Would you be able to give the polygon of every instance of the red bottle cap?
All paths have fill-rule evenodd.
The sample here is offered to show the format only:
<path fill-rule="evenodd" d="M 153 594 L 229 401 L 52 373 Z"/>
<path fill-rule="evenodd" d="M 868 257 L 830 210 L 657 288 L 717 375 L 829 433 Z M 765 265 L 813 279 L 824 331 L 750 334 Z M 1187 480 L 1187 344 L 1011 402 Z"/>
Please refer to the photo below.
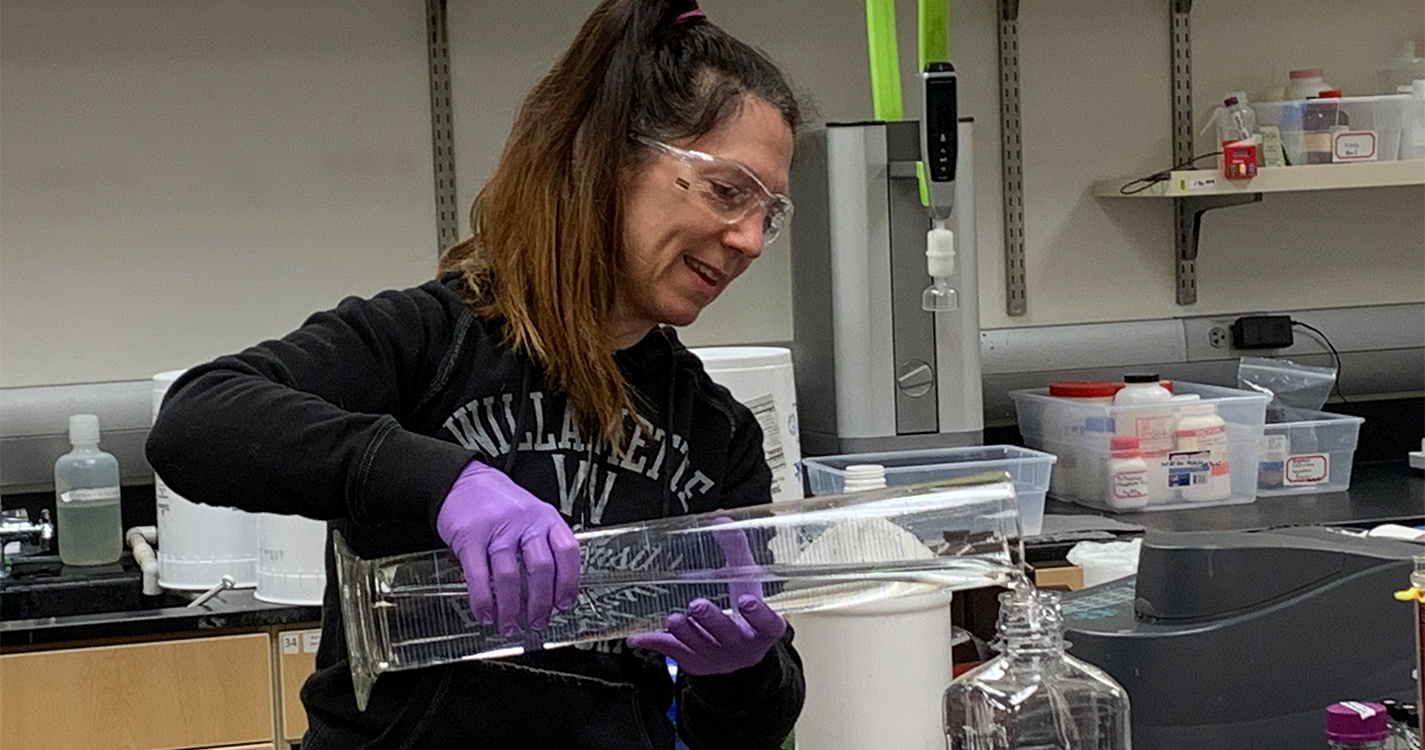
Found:
<path fill-rule="evenodd" d="M 1304 69 L 1294 70 L 1289 72 L 1289 77 L 1293 80 L 1315 78 L 1319 78 L 1323 76 L 1323 69 L 1315 68 L 1317 69 Z"/>
<path fill-rule="evenodd" d="M 1070 398 L 1099 398 L 1112 397 L 1123 388 L 1123 384 L 1100 381 L 1059 381 L 1049 385 L 1049 395 L 1057 397 Z"/>
<path fill-rule="evenodd" d="M 1343 98 L 1343 92 L 1339 89 L 1328 89 L 1320 91 L 1315 98 L 1322 99 L 1328 99 Z"/>

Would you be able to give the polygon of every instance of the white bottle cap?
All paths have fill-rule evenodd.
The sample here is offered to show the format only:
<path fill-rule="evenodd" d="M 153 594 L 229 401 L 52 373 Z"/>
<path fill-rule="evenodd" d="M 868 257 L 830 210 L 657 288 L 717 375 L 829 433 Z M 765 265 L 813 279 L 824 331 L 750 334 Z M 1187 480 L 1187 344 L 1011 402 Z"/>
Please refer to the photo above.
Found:
<path fill-rule="evenodd" d="M 89 414 L 76 414 L 69 417 L 69 439 L 72 445 L 76 446 L 83 445 L 96 445 L 99 441 L 100 429 L 97 415 Z"/>
<path fill-rule="evenodd" d="M 844 492 L 855 492 L 886 487 L 885 470 L 883 466 L 878 464 L 860 464 L 846 466 Z"/>

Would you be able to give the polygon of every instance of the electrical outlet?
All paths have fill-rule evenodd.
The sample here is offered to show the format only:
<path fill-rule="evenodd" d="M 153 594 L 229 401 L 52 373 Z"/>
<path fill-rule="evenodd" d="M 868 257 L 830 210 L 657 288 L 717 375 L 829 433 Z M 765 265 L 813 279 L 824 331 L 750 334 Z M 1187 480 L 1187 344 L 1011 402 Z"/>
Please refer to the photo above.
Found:
<path fill-rule="evenodd" d="M 1223 326 L 1213 326 L 1209 331 L 1209 342 L 1212 347 L 1218 349 L 1225 349 L 1230 347 L 1230 337 L 1228 329 Z"/>

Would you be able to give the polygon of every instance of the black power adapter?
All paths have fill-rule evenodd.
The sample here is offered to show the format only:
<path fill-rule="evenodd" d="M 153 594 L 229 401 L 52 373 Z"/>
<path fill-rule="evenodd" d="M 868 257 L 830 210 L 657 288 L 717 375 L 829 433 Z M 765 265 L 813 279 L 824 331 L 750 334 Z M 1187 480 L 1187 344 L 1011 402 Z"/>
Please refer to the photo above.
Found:
<path fill-rule="evenodd" d="M 1290 347 L 1294 342 L 1292 318 L 1284 315 L 1243 316 L 1235 320 L 1231 327 L 1232 346 L 1237 349 L 1249 350 L 1260 349 L 1280 349 Z"/>

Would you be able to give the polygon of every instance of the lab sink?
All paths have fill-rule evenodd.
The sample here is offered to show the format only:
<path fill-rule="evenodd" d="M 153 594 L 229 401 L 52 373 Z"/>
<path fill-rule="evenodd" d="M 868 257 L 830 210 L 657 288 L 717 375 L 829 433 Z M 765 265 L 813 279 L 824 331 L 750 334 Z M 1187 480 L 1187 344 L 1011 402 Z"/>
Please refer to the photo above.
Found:
<path fill-rule="evenodd" d="M 184 606 L 191 600 L 190 596 L 172 592 L 149 597 L 142 594 L 142 575 L 128 555 L 113 565 L 77 567 L 64 566 L 56 556 L 40 556 L 12 561 L 10 576 L 0 580 L 0 621 L 125 612 Z"/>

